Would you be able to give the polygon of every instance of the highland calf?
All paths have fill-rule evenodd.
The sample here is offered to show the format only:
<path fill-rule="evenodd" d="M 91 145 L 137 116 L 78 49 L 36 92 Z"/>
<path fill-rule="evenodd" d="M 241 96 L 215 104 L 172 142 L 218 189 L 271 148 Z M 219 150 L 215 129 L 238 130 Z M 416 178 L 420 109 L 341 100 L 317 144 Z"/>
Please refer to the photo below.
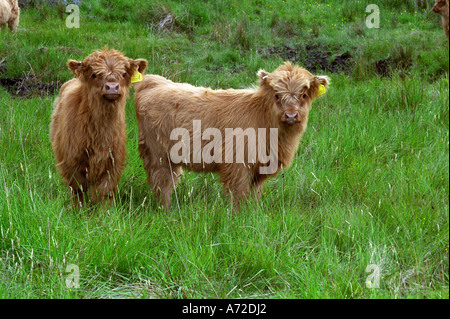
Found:
<path fill-rule="evenodd" d="M 4 29 L 7 25 L 11 31 L 16 32 L 19 21 L 20 9 L 19 10 L 18 0 L 0 0 L 0 29 Z"/>
<path fill-rule="evenodd" d="M 213 90 L 209 88 L 197 87 L 184 83 L 175 83 L 157 75 L 147 75 L 135 86 L 135 107 L 139 130 L 139 149 L 147 175 L 147 180 L 156 196 L 166 208 L 170 205 L 171 194 L 183 168 L 197 172 L 217 172 L 226 191 L 231 193 L 236 208 L 252 193 L 260 199 L 264 181 L 269 177 L 277 175 L 282 167 L 288 167 L 296 152 L 300 138 L 306 128 L 312 101 L 324 92 L 329 83 L 326 76 L 315 76 L 306 70 L 287 62 L 273 72 L 258 71 L 259 87 L 245 90 Z"/>
<path fill-rule="evenodd" d="M 103 51 L 96 51 L 90 55 L 83 61 L 68 60 L 68 66 L 75 76 L 61 87 L 59 97 L 55 100 L 54 109 L 50 126 L 50 137 L 57 164 L 57 168 L 72 192 L 74 202 L 83 205 L 83 193 L 91 187 L 91 201 L 98 202 L 111 201 L 124 167 L 126 135 L 125 128 L 125 106 L 128 95 L 132 77 L 136 71 L 143 72 L 147 66 L 147 61 L 142 59 L 133 60 L 116 51 L 105 48 Z"/>
<path fill-rule="evenodd" d="M 436 0 L 436 1 L 432 9 L 434 12 L 439 14 L 442 18 L 442 26 L 445 34 L 449 39 L 449 0 Z"/>

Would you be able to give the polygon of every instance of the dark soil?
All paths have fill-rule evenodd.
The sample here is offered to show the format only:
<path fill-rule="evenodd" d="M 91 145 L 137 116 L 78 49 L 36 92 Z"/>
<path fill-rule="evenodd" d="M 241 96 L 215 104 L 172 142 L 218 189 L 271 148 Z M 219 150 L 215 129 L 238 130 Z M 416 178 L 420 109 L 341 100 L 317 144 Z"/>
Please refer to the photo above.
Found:
<path fill-rule="evenodd" d="M 383 59 L 375 62 L 375 70 L 378 75 L 384 77 L 391 77 L 393 72 L 396 71 L 401 76 L 410 76 L 410 71 L 412 64 L 409 60 L 402 60 L 391 58 Z"/>
<path fill-rule="evenodd" d="M 0 78 L 0 85 L 6 88 L 9 93 L 14 96 L 28 98 L 39 96 L 54 95 L 59 90 L 59 85 L 52 83 L 42 83 L 38 82 L 36 78 L 32 77 L 27 77 L 23 78 Z"/>
<path fill-rule="evenodd" d="M 300 65 L 312 72 L 325 71 L 334 73 L 341 72 L 350 73 L 352 66 L 352 55 L 347 51 L 341 54 L 337 53 L 336 50 L 320 45 L 308 45 L 303 48 L 299 47 L 297 48 L 283 45 L 279 47 L 260 48 L 257 52 L 265 58 L 279 57 L 283 59 Z"/>
<path fill-rule="evenodd" d="M 390 59 L 382 59 L 384 60 L 380 60 L 375 63 L 375 70 L 377 74 L 384 77 L 388 77 L 391 76 L 391 64 L 389 60 Z"/>
<path fill-rule="evenodd" d="M 341 54 L 335 54 L 331 51 L 325 47 L 318 45 L 307 45 L 306 48 L 306 56 L 303 63 L 304 67 L 312 72 L 316 72 L 320 70 L 334 73 L 343 72 L 349 73 L 352 65 L 351 62 L 352 57 L 348 51 Z"/>
<path fill-rule="evenodd" d="M 286 45 L 282 45 L 281 47 L 277 47 L 261 48 L 256 51 L 265 58 L 269 58 L 278 57 L 282 58 L 284 60 L 288 60 L 293 62 L 297 62 L 300 58 L 301 53 L 300 50 L 290 47 Z"/>
<path fill-rule="evenodd" d="M 44 83 L 39 81 L 31 70 L 25 77 L 15 78 L 2 77 L 2 74 L 8 70 L 4 59 L 0 61 L 0 86 L 2 86 L 12 95 L 18 97 L 29 98 L 39 96 L 53 95 L 56 94 L 60 87 L 59 83 Z"/>

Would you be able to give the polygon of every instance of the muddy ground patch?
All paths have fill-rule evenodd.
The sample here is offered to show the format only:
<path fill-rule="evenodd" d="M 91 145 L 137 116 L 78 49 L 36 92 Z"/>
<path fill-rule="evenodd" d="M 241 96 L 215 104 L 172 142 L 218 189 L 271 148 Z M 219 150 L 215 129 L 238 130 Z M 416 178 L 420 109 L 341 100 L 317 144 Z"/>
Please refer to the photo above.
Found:
<path fill-rule="evenodd" d="M 287 60 L 300 65 L 312 72 L 325 71 L 335 73 L 342 72 L 350 74 L 353 66 L 353 58 L 349 51 L 345 51 L 338 49 L 334 49 L 329 46 L 309 44 L 305 46 L 292 46 L 285 45 L 270 47 L 261 47 L 256 51 L 264 58 L 274 58 L 278 57 L 284 60 Z"/>
<path fill-rule="evenodd" d="M 28 76 L 17 78 L 0 78 L 0 85 L 6 89 L 10 94 L 16 97 L 28 98 L 37 97 L 43 97 L 48 95 L 52 95 L 56 94 L 60 86 L 59 83 L 46 83 L 40 82 L 34 77 Z"/>

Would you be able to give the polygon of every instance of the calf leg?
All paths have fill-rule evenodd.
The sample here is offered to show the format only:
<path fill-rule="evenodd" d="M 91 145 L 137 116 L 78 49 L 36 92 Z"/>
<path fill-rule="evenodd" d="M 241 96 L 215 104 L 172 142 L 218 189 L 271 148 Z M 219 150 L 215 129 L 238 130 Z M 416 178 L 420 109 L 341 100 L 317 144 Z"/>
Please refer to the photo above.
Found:
<path fill-rule="evenodd" d="M 258 201 L 261 199 L 263 191 L 263 185 L 267 177 L 264 175 L 255 174 L 251 184 L 251 191 L 256 197 Z"/>
<path fill-rule="evenodd" d="M 147 172 L 147 180 L 151 187 L 155 195 L 161 204 L 167 209 L 170 207 L 171 199 L 171 195 L 175 187 L 181 173 L 181 167 L 172 165 L 172 167 L 168 166 L 163 166 L 155 167 Z"/>
<path fill-rule="evenodd" d="M 158 154 L 149 149 L 144 143 L 140 143 L 139 146 L 140 155 L 143 160 L 144 165 L 147 175 L 147 181 L 160 204 L 164 206 L 167 210 L 170 206 L 171 200 L 171 195 L 182 172 L 181 166 L 169 162 L 166 154 Z"/>
<path fill-rule="evenodd" d="M 18 17 L 15 18 L 8 21 L 8 26 L 10 30 L 10 31 L 15 32 L 17 31 L 18 24 L 19 20 L 18 22 Z"/>
<path fill-rule="evenodd" d="M 112 204 L 118 183 L 119 183 L 122 172 L 125 166 L 124 164 L 125 160 L 125 142 L 123 141 L 119 146 L 114 149 L 109 151 L 109 157 L 97 164 L 97 168 L 103 166 L 102 170 L 97 178 L 93 179 L 93 187 L 91 191 L 91 200 L 94 202 L 98 202 L 103 203 Z"/>
<path fill-rule="evenodd" d="M 114 160 L 108 159 L 107 170 L 96 180 L 91 192 L 91 198 L 93 202 L 107 203 L 111 204 L 114 198 L 117 186 L 120 180 L 120 177 L 124 168 L 123 162 L 124 162 L 123 158 L 119 158 L 116 156 Z"/>
<path fill-rule="evenodd" d="M 233 208 L 238 209 L 248 198 L 250 191 L 250 175 L 249 171 L 245 167 L 238 164 L 223 165 L 219 171 L 220 177 L 222 181 L 225 191 L 232 196 L 233 202 Z"/>
<path fill-rule="evenodd" d="M 86 176 L 86 171 L 85 167 L 77 166 L 79 167 L 73 168 L 65 167 L 61 167 L 61 172 L 66 184 L 70 188 L 72 195 L 72 199 L 73 205 L 83 207 L 84 203 L 84 192 L 88 189 L 88 184 Z"/>
<path fill-rule="evenodd" d="M 113 200 L 117 185 L 116 180 L 109 172 L 103 174 L 96 182 L 91 189 L 91 198 L 92 202 L 96 203 L 98 202 L 111 204 Z"/>

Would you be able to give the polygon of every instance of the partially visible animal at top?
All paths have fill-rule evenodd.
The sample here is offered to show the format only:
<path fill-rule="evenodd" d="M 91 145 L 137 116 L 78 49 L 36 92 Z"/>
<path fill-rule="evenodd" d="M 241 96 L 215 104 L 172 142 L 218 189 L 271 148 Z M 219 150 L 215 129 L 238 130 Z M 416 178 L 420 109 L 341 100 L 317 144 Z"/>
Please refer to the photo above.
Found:
<path fill-rule="evenodd" d="M 18 0 L 0 0 L 0 29 L 4 29 L 8 26 L 11 31 L 16 32 L 19 22 L 20 8 L 19 10 Z"/>
<path fill-rule="evenodd" d="M 445 34 L 449 39 L 449 0 L 436 0 L 436 1 L 432 9 L 437 14 L 441 15 L 442 19 L 442 26 Z"/>

